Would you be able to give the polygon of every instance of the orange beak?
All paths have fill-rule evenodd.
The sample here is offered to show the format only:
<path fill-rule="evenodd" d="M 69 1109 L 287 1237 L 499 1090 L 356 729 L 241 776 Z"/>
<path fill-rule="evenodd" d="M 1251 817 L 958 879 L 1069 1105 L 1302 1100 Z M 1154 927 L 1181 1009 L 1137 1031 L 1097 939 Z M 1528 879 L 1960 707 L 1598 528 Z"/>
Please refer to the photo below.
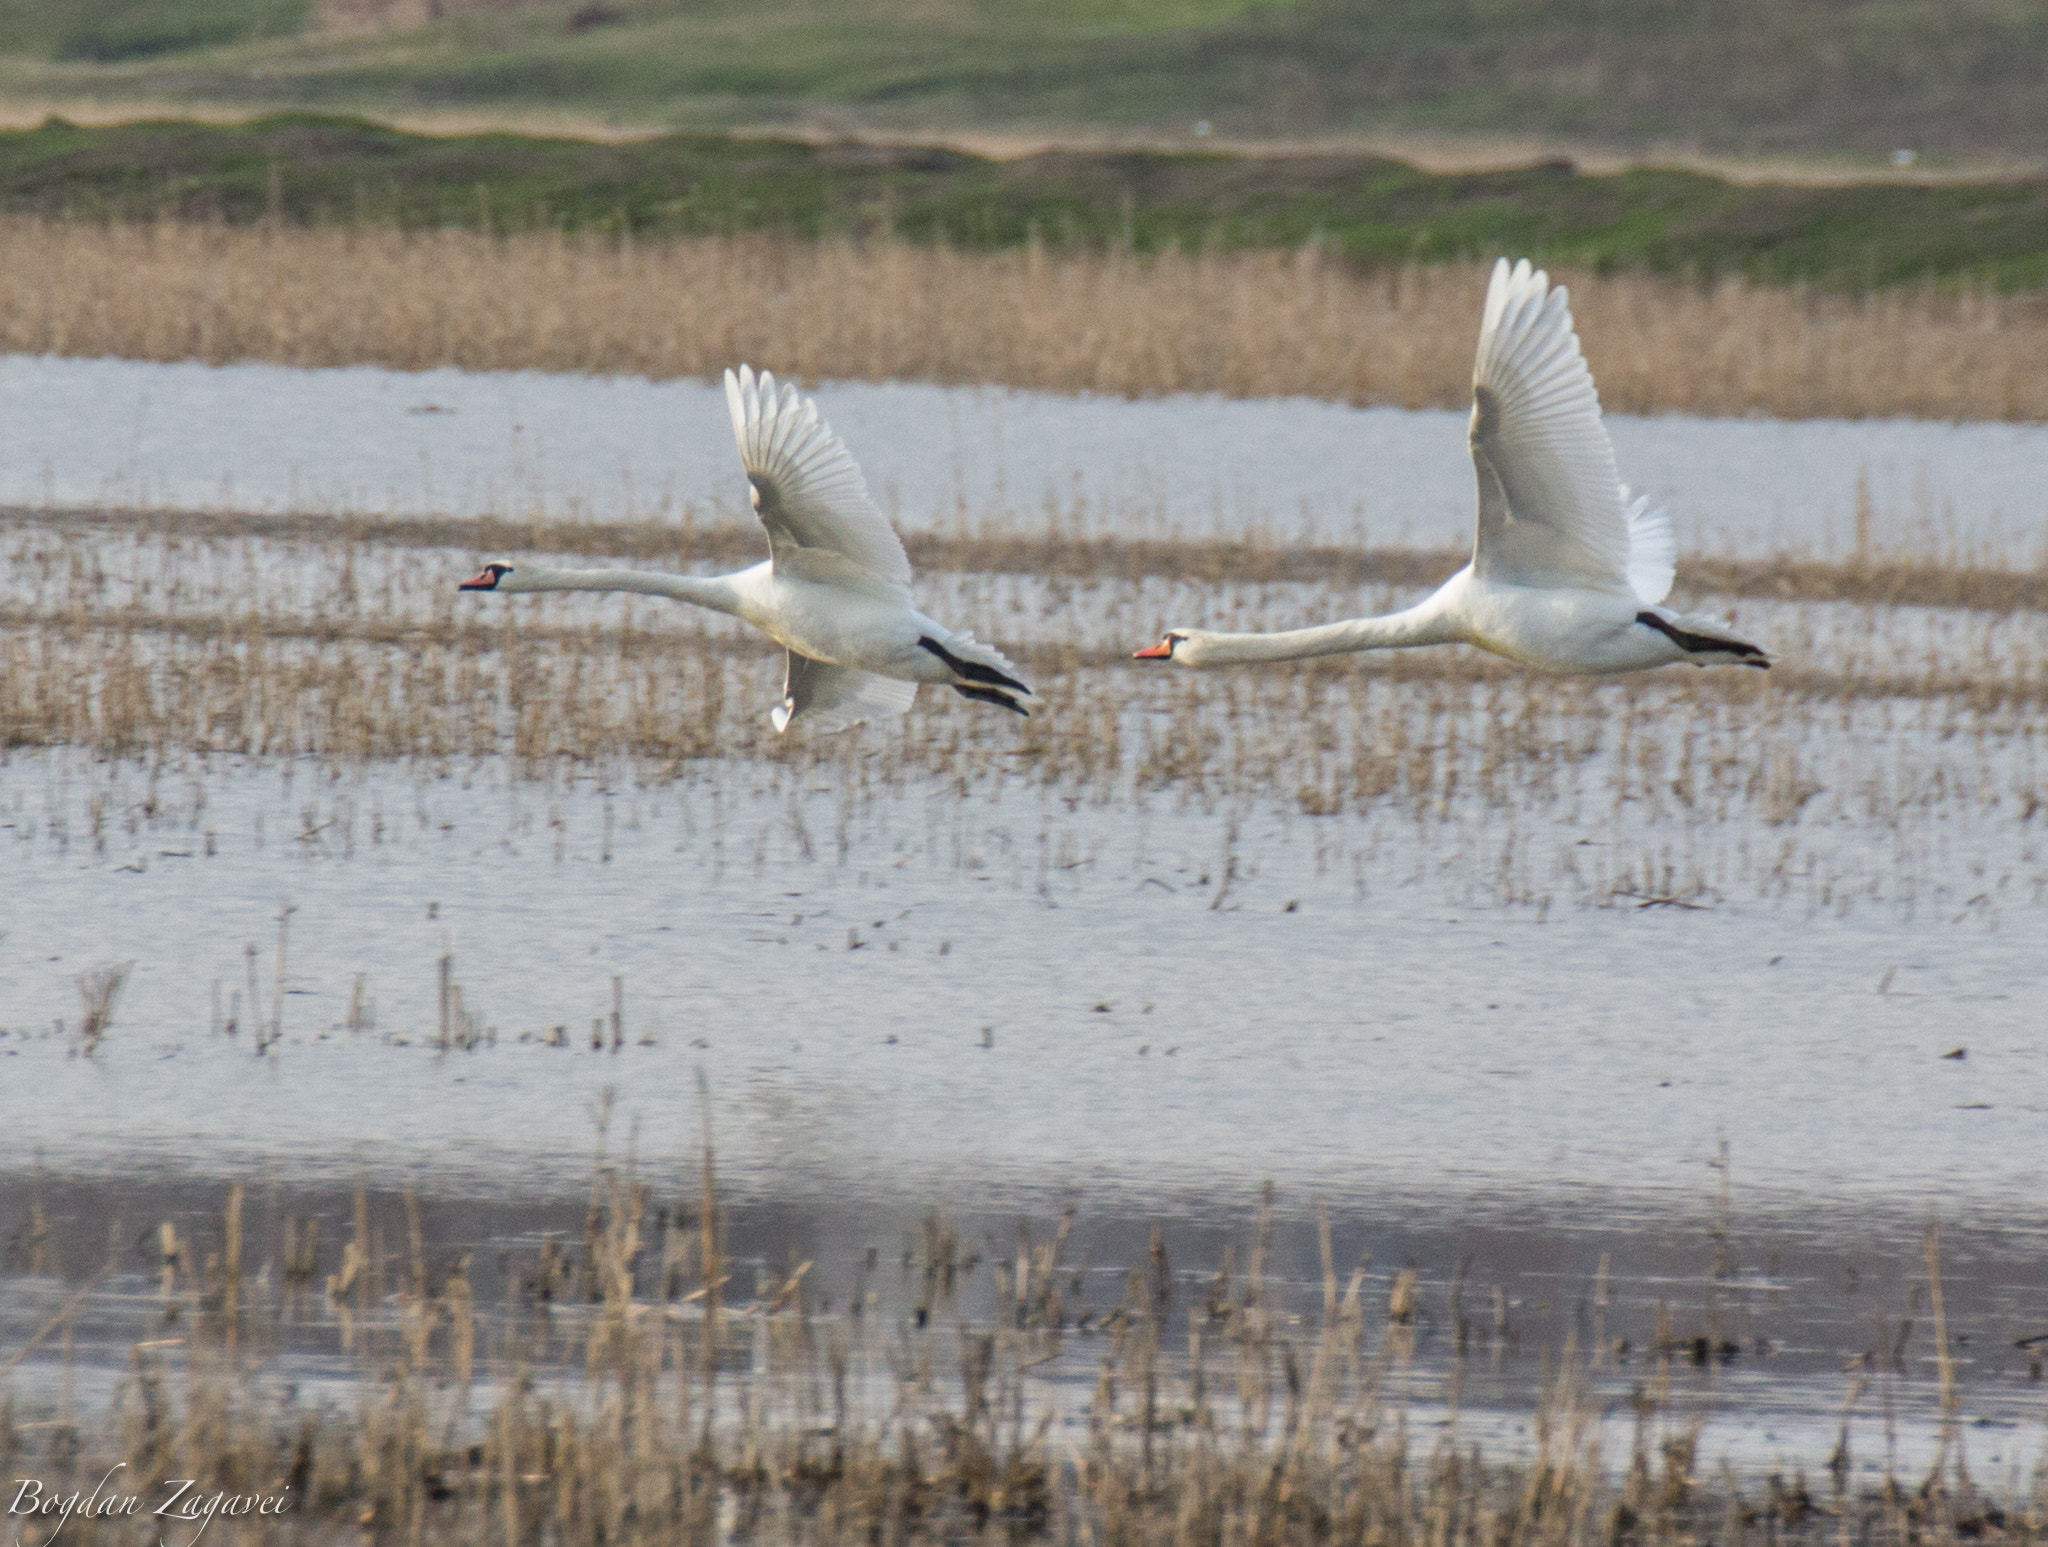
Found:
<path fill-rule="evenodd" d="M 492 569 L 486 568 L 470 580 L 459 583 L 458 589 L 466 591 L 487 591 L 496 589 L 500 576 Z"/>
<path fill-rule="evenodd" d="M 1133 651 L 1132 659 L 1152 660 L 1157 659 L 1170 659 L 1173 653 L 1171 641 L 1164 641 L 1154 646 Z"/>

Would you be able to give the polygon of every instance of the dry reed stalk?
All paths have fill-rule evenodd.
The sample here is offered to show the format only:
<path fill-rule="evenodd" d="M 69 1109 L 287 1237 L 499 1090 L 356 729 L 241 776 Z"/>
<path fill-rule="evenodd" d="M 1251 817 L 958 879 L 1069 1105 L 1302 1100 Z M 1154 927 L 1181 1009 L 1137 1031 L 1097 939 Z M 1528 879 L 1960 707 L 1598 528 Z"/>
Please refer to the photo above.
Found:
<path fill-rule="evenodd" d="M 77 982 L 81 1003 L 78 1031 L 79 1049 L 86 1057 L 94 1056 L 102 1039 L 111 1027 L 115 1005 L 135 963 L 133 961 L 96 967 L 78 975 Z"/>
<path fill-rule="evenodd" d="M 1415 266 L 1365 274 L 1301 253 L 1048 255 L 1038 250 L 984 255 L 890 241 L 808 243 L 762 236 L 622 243 L 550 233 L 498 236 L 454 230 L 409 234 L 361 228 L 234 228 L 196 223 L 82 224 L 15 216 L 0 221 L 0 350 L 82 356 L 565 371 L 703 377 L 748 358 L 805 379 L 913 379 L 1136 395 L 1189 391 L 1455 408 L 1466 401 L 1483 265 Z M 2048 418 L 2048 304 L 2041 296 L 1905 289 L 1858 296 L 1563 270 L 1609 408 L 1635 412 L 2037 420 Z"/>
<path fill-rule="evenodd" d="M 1994 1499 L 1965 1484 L 1908 1493 L 1889 1470 L 1878 1485 L 1837 1493 L 1848 1523 L 1815 1509 L 1803 1486 L 1701 1473 L 1701 1432 L 1674 1364 L 1686 1340 L 1660 1304 L 1652 1380 L 1634 1382 L 1635 1446 L 1620 1475 L 1603 1458 L 1594 1388 L 1570 1341 L 1545 1363 L 1528 1445 L 1506 1460 L 1449 1432 L 1426 1449 L 1410 1439 L 1408 1412 L 1423 1289 L 1411 1270 L 1377 1329 L 1361 1315 L 1360 1270 L 1340 1299 L 1326 1230 L 1319 1311 L 1297 1290 L 1291 1315 L 1267 1192 L 1241 1282 L 1229 1247 L 1206 1296 L 1182 1295 L 1160 1238 L 1101 1318 L 1071 1318 L 1058 1290 L 1071 1213 L 1048 1244 L 1023 1233 L 988 1296 L 963 1292 L 980 1261 L 936 1211 L 902 1255 L 907 1317 L 823 1316 L 804 1291 L 809 1262 L 760 1274 L 755 1297 L 713 1312 L 733 1262 L 716 1240 L 707 1146 L 696 1288 L 639 1265 L 647 1191 L 630 1172 L 597 1165 L 580 1256 L 563 1275 L 580 1293 L 526 1307 L 478 1308 L 461 1262 L 436 1286 L 414 1198 L 403 1198 L 410 1270 L 388 1302 L 360 1271 L 379 1230 L 359 1188 L 354 1236 L 319 1315 L 356 1402 L 278 1400 L 278 1338 L 300 1291 L 258 1274 L 236 1312 L 217 1311 L 239 1274 L 215 1262 L 204 1310 L 168 1302 L 105 1410 L 63 1425 L 25 1421 L 24 1403 L 0 1403 L 0 1454 L 46 1489 L 83 1491 L 121 1460 L 141 1478 L 182 1477 L 236 1498 L 290 1497 L 284 1513 L 219 1515 L 207 1539 L 276 1547 L 347 1542 L 616 1544 L 745 1541 L 758 1547 L 1087 1541 L 1110 1547 L 1214 1547 L 1218 1543 L 1432 1544 L 1436 1547 L 1660 1547 L 1708 1540 L 1732 1547 L 1885 1539 L 1941 1547 L 1984 1538 L 2040 1543 L 2048 1522 L 2018 1476 Z M 1165 1353 L 1184 1328 L 1236 1348 L 1235 1392 L 1187 1388 Z M 1065 1335 L 1086 1338 L 1095 1389 L 1037 1375 Z M 101 1280 L 93 1275 L 19 1352 L 17 1365 L 72 1316 Z M 687 1328 L 702 1340 L 699 1369 L 679 1357 Z M 81 1519 L 86 1541 L 134 1539 Z M 236 1187 L 221 1218 L 233 1237 L 241 1208 Z M 697 1423 L 691 1393 L 701 1374 L 707 1421 Z M 478 1344 L 504 1350 L 478 1367 Z"/>
<path fill-rule="evenodd" d="M 12 528 L 39 546 L 21 549 L 8 563 L 47 566 L 61 551 L 39 545 L 50 537 L 122 538 L 172 550 L 184 544 L 256 540 L 339 557 L 323 592 L 343 598 L 363 587 L 354 564 L 392 550 L 443 551 L 451 573 L 479 553 L 502 553 L 659 562 L 687 569 L 753 563 L 765 549 L 759 527 L 735 522 L 596 521 L 454 517 L 397 518 L 270 512 L 31 509 L 0 507 L 0 529 Z M 1148 579 L 1246 586 L 1311 581 L 1331 586 L 1431 588 L 1467 561 L 1466 551 L 1285 544 L 1271 540 L 1188 537 L 1161 539 L 991 530 L 985 521 L 974 534 L 911 532 L 903 540 L 919 573 L 1021 576 L 1131 582 Z M 1677 585 L 1692 596 L 1852 602 L 1999 612 L 2048 611 L 2048 571 L 1952 562 L 1909 554 L 1873 554 L 1832 561 L 1781 554 L 1765 558 L 1695 557 L 1680 563 Z M 91 565 L 95 572 L 108 561 L 96 550 Z"/>
<path fill-rule="evenodd" d="M 72 745 L 123 755 L 181 750 L 337 759 L 497 754 L 592 759 L 616 753 L 696 758 L 739 740 L 754 746 L 778 666 L 772 652 L 747 635 L 681 626 L 659 631 L 507 622 L 492 630 L 250 617 L 230 626 L 208 619 L 30 612 L 3 615 L 12 628 L 1 646 L 0 740 L 11 746 Z M 1595 687 L 1530 676 L 1479 652 L 1449 650 L 1201 679 L 1124 664 L 1125 641 L 1012 643 L 1012 652 L 1033 675 L 1060 684 L 1058 713 L 1013 731 L 1034 758 L 1107 776 L 1119 765 L 1115 738 L 1095 740 L 1091 716 L 1123 702 L 1133 709 L 1175 701 L 1185 691 L 1257 737 L 1278 757 L 1309 750 L 1328 730 L 1324 707 L 1301 705 L 1310 719 L 1290 731 L 1272 707 L 1273 684 L 1293 683 L 1316 699 L 1381 683 L 1501 688 L 1529 711 L 1544 703 L 1572 711 L 1591 690 L 1611 700 L 1709 706 L 1760 701 L 1808 706 L 1955 701 L 1978 713 L 2009 713 L 2048 703 L 2048 640 L 2018 637 L 1994 618 L 1985 630 L 1916 653 L 1885 628 L 1830 645 L 1818 638 L 1768 677 L 1671 674 Z M 929 695 L 913 724 L 962 714 L 950 701 Z M 942 768 L 943 748 L 905 749 L 911 766 Z M 992 728 L 975 721 L 975 742 L 991 746 Z"/>
<path fill-rule="evenodd" d="M 1021 724 L 927 693 L 909 718 L 838 738 L 772 737 L 761 714 L 780 684 L 776 652 L 751 634 L 693 610 L 616 597 L 521 598 L 485 613 L 449 591 L 442 567 L 404 546 L 108 532 L 90 524 L 25 533 L 0 564 L 15 605 L 0 636 L 0 746 L 72 748 L 140 770 L 150 788 L 126 793 L 96 779 L 84 802 L 13 827 L 107 855 L 165 819 L 164 774 L 205 784 L 216 755 L 314 759 L 339 773 L 394 759 L 433 773 L 505 756 L 514 783 L 555 782 L 571 767 L 629 770 L 628 783 L 771 781 L 797 858 L 845 864 L 860 823 L 935 787 L 994 797 L 1019 785 L 1049 803 L 1194 807 L 1220 817 L 1221 855 L 1204 839 L 1202 894 L 1222 907 L 1240 900 L 1232 871 L 1257 806 L 1303 817 L 1347 817 L 1315 838 L 1318 865 L 1351 863 L 1361 893 L 1384 866 L 1368 860 L 1396 823 L 1412 824 L 1421 876 L 1435 834 L 1474 859 L 1462 884 L 1502 904 L 1561 898 L 1687 907 L 1736 887 L 1831 907 L 1850 882 L 1909 904 L 1924 880 L 1952 872 L 1953 832 L 1992 846 L 1997 885 L 2042 886 L 2030 824 L 2048 805 L 2037 751 L 2039 708 L 2048 701 L 2048 614 L 1833 603 L 1746 602 L 1743 621 L 1786 653 L 1771 674 L 1672 671 L 1607 682 L 1543 678 L 1469 650 L 1434 650 L 1210 676 L 1127 664 L 1132 619 L 1195 619 L 1265 629 L 1384 609 L 1396 588 L 1335 578 L 1212 583 L 935 573 L 924 584 L 935 611 L 983 621 L 1040 682 L 1049 711 Z M 340 800 L 296 813 L 295 839 L 311 854 L 397 841 L 384 819 Z M 1096 854 L 1047 808 L 1035 863 L 1042 890 Z M 926 845 L 956 867 L 981 868 L 989 855 L 971 829 L 936 823 Z M 468 1049 L 489 1032 L 450 988 L 448 1045 Z M 799 796 L 815 784 L 840 791 L 835 845 L 818 843 L 819 809 Z M 1551 836 L 1590 821 L 1612 829 L 1597 851 Z M 766 828 L 750 844 L 758 867 L 772 843 Z M 247 1007 L 260 1004 L 252 943 Z M 714 812 L 711 863 L 724 863 Z"/>

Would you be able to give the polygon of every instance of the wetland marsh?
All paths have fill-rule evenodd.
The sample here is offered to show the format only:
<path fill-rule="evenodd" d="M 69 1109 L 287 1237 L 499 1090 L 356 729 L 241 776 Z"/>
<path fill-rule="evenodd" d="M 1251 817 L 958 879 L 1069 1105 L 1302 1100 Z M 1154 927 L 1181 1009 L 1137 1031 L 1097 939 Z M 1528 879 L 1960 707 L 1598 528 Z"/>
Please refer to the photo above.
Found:
<path fill-rule="evenodd" d="M 2041 1183 L 2048 1090 L 2033 990 L 2048 941 L 2048 611 L 2039 589 L 2038 426 L 1617 419 L 1623 473 L 1675 505 L 1687 605 L 1738 620 L 1781 654 L 1776 670 L 1561 682 L 1458 649 L 1198 678 L 1124 659 L 1170 622 L 1270 628 L 1382 609 L 1454 566 L 1471 501 L 1459 415 L 1196 398 L 1120 401 L 918 386 L 827 386 L 820 397 L 910 539 L 922 599 L 1010 651 L 1049 701 L 1028 723 L 927 694 L 903 723 L 825 739 L 770 733 L 780 657 L 718 618 L 630 597 L 459 597 L 453 584 L 499 551 L 721 567 L 756 550 L 712 389 L 626 380 L 6 360 L 3 631 L 0 635 L 0 1128 L 9 1136 L 1 1313 L 19 1466 L 162 1436 L 164 1461 L 322 1481 L 323 1521 L 432 1540 L 756 1535 L 1083 1531 L 1105 1540 L 1229 1540 L 1306 1529 L 1268 1487 L 1278 1464 L 1339 1533 L 1592 1541 L 1852 1531 L 1862 1541 L 2033 1531 Z M 1536 1476 L 1574 1503 L 1530 1514 Z"/>

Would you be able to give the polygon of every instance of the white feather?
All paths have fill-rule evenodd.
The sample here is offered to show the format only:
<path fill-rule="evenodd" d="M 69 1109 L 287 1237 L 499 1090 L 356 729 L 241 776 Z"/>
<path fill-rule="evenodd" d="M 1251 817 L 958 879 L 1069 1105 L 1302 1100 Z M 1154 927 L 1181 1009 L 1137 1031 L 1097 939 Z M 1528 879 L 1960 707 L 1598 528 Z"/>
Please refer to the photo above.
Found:
<path fill-rule="evenodd" d="M 756 374 L 745 364 L 724 373 L 724 387 L 742 463 L 754 493 L 757 514 L 768 534 L 773 557 L 779 564 L 792 549 L 833 553 L 889 584 L 908 587 L 913 572 L 900 539 L 870 496 L 863 475 L 848 449 L 818 414 L 815 404 L 789 386 L 778 387 L 771 372 Z"/>
<path fill-rule="evenodd" d="M 1488 290 L 1474 369 L 1475 402 L 1470 443 L 1481 481 L 1475 567 L 1499 580 L 1582 584 L 1618 590 L 1625 585 L 1631 543 L 1613 451 L 1601 419 L 1597 392 L 1577 340 L 1566 291 L 1524 260 L 1511 267 L 1504 258 L 1495 265 Z"/>
<path fill-rule="evenodd" d="M 1662 507 L 1650 509 L 1648 496 L 1640 496 L 1627 505 L 1626 514 L 1629 543 L 1627 578 L 1631 589 L 1643 604 L 1654 607 L 1668 596 L 1674 579 L 1677 554 L 1676 536 L 1667 510 Z M 1629 489 L 1624 485 L 1621 490 L 1623 501 L 1629 500 Z"/>

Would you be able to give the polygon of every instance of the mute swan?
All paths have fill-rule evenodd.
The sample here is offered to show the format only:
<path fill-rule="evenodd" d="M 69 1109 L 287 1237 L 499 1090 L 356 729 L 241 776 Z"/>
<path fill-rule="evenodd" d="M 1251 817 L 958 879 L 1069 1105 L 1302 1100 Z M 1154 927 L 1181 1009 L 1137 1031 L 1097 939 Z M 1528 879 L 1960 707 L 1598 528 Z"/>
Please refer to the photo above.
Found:
<path fill-rule="evenodd" d="M 1501 259 L 1492 271 L 1479 338 L 1468 440 L 1477 475 L 1478 505 L 1472 560 L 1424 601 L 1401 612 L 1276 633 L 1221 633 L 1178 627 L 1134 658 L 1172 660 L 1193 667 L 1299 658 L 1380 648 L 1465 643 L 1553 673 L 1593 674 L 1635 671 L 1677 662 L 1769 666 L 1770 654 L 1712 621 L 1681 615 L 1660 605 L 1672 584 L 1677 548 L 1667 515 L 1621 486 L 1590 371 L 1583 359 L 1563 287 L 1551 288 L 1545 272 Z"/>
<path fill-rule="evenodd" d="M 735 574 L 705 577 L 620 569 L 564 570 L 494 560 L 458 589 L 507 593 L 554 591 L 622 591 L 665 596 L 738 616 L 787 648 L 785 695 L 769 716 L 778 734 L 799 716 L 822 732 L 842 729 L 869 717 L 907 712 L 920 682 L 946 685 L 968 698 L 1024 714 L 1035 697 L 1003 654 L 916 611 L 910 597 L 911 568 L 903 544 L 870 497 L 858 464 L 807 398 L 744 365 L 724 373 L 725 392 L 754 510 L 767 533 L 771 559 Z"/>

